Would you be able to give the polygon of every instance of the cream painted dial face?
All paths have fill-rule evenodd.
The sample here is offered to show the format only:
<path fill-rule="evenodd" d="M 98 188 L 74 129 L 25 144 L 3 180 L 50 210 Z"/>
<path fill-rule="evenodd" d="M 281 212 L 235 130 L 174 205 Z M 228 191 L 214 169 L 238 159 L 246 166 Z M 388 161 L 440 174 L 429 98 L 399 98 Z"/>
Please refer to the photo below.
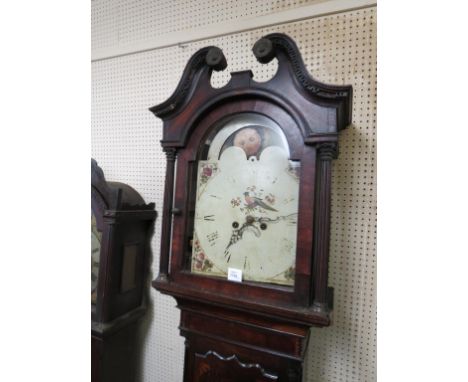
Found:
<path fill-rule="evenodd" d="M 299 165 L 288 158 L 288 154 L 284 148 L 277 146 L 264 147 L 260 153 L 252 153 L 254 142 L 247 150 L 237 143 L 223 150 L 219 160 L 213 159 L 199 161 L 191 268 L 192 272 L 207 275 L 226 277 L 228 268 L 242 269 L 244 280 L 285 285 L 293 285 L 295 264 L 297 228 L 299 184 Z M 241 140 L 253 136 L 252 132 L 248 131 L 241 136 Z"/>

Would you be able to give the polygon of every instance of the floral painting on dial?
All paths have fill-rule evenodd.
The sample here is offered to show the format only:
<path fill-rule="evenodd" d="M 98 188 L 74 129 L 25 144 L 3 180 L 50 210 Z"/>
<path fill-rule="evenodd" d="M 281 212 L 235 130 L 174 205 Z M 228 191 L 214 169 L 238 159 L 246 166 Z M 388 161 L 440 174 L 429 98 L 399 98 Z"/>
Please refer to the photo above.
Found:
<path fill-rule="evenodd" d="M 195 232 L 193 240 L 193 247 L 192 270 L 201 271 L 203 272 L 210 271 L 213 266 L 213 264 L 207 257 L 200 243 Z"/>

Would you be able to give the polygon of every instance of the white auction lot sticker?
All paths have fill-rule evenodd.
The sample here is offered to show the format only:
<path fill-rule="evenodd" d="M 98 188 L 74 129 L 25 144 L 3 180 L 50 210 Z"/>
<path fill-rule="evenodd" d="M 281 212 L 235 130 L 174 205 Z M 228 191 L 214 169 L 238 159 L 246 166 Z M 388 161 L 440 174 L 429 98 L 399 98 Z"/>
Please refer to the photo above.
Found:
<path fill-rule="evenodd" d="M 238 282 L 242 282 L 242 270 L 233 268 L 228 268 L 228 280 Z"/>

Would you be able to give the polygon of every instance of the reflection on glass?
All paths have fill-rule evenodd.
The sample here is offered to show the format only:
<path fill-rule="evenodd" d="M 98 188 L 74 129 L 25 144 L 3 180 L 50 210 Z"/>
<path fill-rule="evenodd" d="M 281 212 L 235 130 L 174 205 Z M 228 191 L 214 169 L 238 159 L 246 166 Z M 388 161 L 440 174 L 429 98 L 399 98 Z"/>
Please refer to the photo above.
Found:
<path fill-rule="evenodd" d="M 289 157 L 289 146 L 282 130 L 279 125 L 272 120 L 260 114 L 248 113 L 241 113 L 225 121 L 222 125 L 222 127 L 213 138 L 212 140 L 209 139 L 206 143 L 209 147 L 207 157 L 202 159 L 215 160 L 220 159 L 222 152 L 231 146 L 235 146 L 243 149 L 247 158 L 255 155 L 258 159 L 264 149 L 271 146 L 277 146 L 285 150 Z"/>
<path fill-rule="evenodd" d="M 102 233 L 98 231 L 95 216 L 92 211 L 91 216 L 91 300 L 92 304 L 96 303 L 99 268 L 100 257 L 101 239 Z"/>
<path fill-rule="evenodd" d="M 220 155 L 229 147 L 235 146 L 244 150 L 247 158 L 254 156 L 258 159 L 263 150 L 268 147 L 273 146 L 283 147 L 284 143 L 281 136 L 273 130 L 263 126 L 255 125 L 249 125 L 238 130 L 231 134 L 226 140 L 222 147 Z"/>

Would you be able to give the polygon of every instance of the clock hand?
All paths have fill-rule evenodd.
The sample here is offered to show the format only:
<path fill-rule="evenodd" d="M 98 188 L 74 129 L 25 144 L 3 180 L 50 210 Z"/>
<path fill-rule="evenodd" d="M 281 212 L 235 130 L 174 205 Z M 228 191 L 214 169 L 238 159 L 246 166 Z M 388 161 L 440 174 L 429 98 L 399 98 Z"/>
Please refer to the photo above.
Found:
<path fill-rule="evenodd" d="M 233 229 L 233 231 L 229 242 L 224 252 L 226 258 L 227 256 L 228 258 L 227 262 L 228 261 L 230 260 L 230 254 L 229 249 L 232 245 L 236 243 L 242 238 L 243 234 L 246 229 L 252 229 L 253 232 L 256 237 L 259 237 L 261 233 L 259 229 L 255 226 L 253 224 L 254 220 L 251 216 L 247 217 L 247 221 L 238 229 Z"/>
<path fill-rule="evenodd" d="M 229 242 L 225 249 L 224 253 L 227 258 L 228 263 L 230 259 L 230 254 L 229 249 L 232 245 L 238 242 L 243 236 L 243 234 L 246 229 L 250 229 L 256 237 L 260 237 L 261 233 L 260 229 L 253 224 L 256 222 L 265 225 L 265 228 L 261 226 L 261 230 L 266 228 L 266 222 L 271 223 L 276 223 L 283 220 L 287 220 L 297 216 L 297 213 L 292 213 L 292 214 L 276 217 L 278 218 L 273 219 L 266 217 L 261 217 L 257 218 L 250 215 L 246 217 L 246 222 L 239 228 L 233 229 L 231 237 Z"/>
<path fill-rule="evenodd" d="M 263 217 L 255 218 L 255 222 L 262 223 L 268 222 L 269 223 L 276 223 L 280 221 L 292 219 L 293 217 L 297 217 L 297 214 L 299 213 L 292 213 L 292 214 L 276 217 L 278 218 L 272 219 L 267 217 Z"/>
<path fill-rule="evenodd" d="M 230 246 L 234 244 L 241 239 L 244 231 L 246 227 L 250 225 L 251 223 L 246 222 L 238 229 L 233 229 L 231 237 L 229 242 L 224 252 L 225 256 L 229 255 L 228 260 L 229 262 L 230 256 L 229 251 L 228 251 Z"/>

